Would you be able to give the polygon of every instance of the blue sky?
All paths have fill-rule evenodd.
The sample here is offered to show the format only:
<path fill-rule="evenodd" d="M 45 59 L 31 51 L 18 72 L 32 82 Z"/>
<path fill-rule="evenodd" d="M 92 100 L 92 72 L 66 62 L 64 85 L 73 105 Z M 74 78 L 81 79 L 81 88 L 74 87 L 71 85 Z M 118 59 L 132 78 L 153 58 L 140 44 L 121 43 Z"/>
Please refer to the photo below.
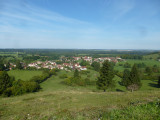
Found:
<path fill-rule="evenodd" d="M 160 49 L 160 0 L 0 0 L 0 48 L 66 48 L 70 49 L 74 48 L 81 49 Z"/>

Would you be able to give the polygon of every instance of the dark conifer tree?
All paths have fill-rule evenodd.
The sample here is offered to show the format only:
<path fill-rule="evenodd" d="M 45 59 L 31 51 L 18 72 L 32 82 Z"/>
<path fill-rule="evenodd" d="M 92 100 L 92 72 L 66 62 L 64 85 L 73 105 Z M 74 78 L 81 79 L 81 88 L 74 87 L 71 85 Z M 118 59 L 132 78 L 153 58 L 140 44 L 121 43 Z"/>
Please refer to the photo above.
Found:
<path fill-rule="evenodd" d="M 127 69 L 125 69 L 123 73 L 122 84 L 123 85 L 126 87 L 130 84 L 130 71 Z"/>
<path fill-rule="evenodd" d="M 7 73 L 6 71 L 0 71 L 0 94 L 1 94 L 8 88 L 12 86 L 12 83 L 14 79 L 11 79 Z"/>
<path fill-rule="evenodd" d="M 100 69 L 100 63 L 96 62 L 93 62 L 91 65 L 95 71 L 99 71 Z"/>
<path fill-rule="evenodd" d="M 131 70 L 130 75 L 130 81 L 127 85 L 127 89 L 132 91 L 137 90 L 141 87 L 142 84 L 141 83 L 140 76 L 138 72 L 138 68 L 137 68 L 136 64 L 134 64 Z"/>
<path fill-rule="evenodd" d="M 108 62 L 110 61 L 104 61 L 102 68 L 101 67 L 99 74 L 100 72 L 100 77 L 98 77 L 97 86 L 98 89 L 104 90 L 105 93 L 106 89 L 113 88 L 115 87 L 115 81 L 113 80 L 114 76 L 114 72 L 113 67 L 111 63 Z"/>

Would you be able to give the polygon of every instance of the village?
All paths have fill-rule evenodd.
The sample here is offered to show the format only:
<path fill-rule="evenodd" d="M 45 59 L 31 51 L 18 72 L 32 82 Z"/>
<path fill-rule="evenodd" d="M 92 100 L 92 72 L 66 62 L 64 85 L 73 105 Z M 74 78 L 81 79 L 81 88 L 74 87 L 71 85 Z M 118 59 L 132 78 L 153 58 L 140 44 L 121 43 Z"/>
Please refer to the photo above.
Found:
<path fill-rule="evenodd" d="M 57 64 L 56 61 L 49 61 L 41 62 L 43 61 L 38 61 L 28 64 L 28 66 L 27 67 L 39 69 L 45 68 L 43 69 L 55 69 L 55 68 L 68 71 L 70 70 L 74 70 L 76 69 L 80 71 L 83 70 L 87 70 L 87 66 L 82 66 L 80 65 L 80 61 L 85 61 L 89 63 L 90 65 L 94 62 L 97 62 L 102 63 L 106 60 L 109 60 L 107 61 L 116 63 L 119 61 L 125 61 L 122 58 L 118 57 L 103 57 L 92 59 L 94 58 L 87 56 L 83 56 L 85 57 L 74 57 L 70 58 L 66 57 L 63 57 L 59 60 L 63 63 L 59 64 Z"/>

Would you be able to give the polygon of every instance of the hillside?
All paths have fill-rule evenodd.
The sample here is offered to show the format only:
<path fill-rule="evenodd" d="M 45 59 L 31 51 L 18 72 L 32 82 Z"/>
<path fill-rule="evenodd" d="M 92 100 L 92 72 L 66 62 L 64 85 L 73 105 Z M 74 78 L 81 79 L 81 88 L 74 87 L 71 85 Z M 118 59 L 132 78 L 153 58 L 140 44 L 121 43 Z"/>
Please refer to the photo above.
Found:
<path fill-rule="evenodd" d="M 59 78 L 60 75 L 65 73 L 65 71 L 60 71 L 57 76 L 53 76 L 46 81 L 41 84 L 42 90 L 39 92 L 14 97 L 6 98 L 0 98 L 0 118 L 3 120 L 7 120 L 11 119 L 15 120 L 20 119 L 43 120 L 54 119 L 88 119 L 92 120 L 94 119 L 98 119 L 102 113 L 107 113 L 116 109 L 119 109 L 127 107 L 132 106 L 132 103 L 137 103 L 144 104 L 148 102 L 153 101 L 160 97 L 160 89 L 149 85 L 157 82 L 148 80 L 143 80 L 143 85 L 140 91 L 132 92 L 134 93 L 128 92 L 122 92 L 126 91 L 124 87 L 119 85 L 118 80 L 119 82 L 120 78 L 116 77 L 117 83 L 115 90 L 115 92 L 103 92 L 97 90 L 95 85 L 89 85 L 85 87 L 77 86 L 68 86 L 63 83 L 64 79 Z M 95 74 L 97 73 L 91 70 L 90 74 Z M 95 81 L 95 77 L 93 75 L 91 80 Z M 70 71 L 67 75 L 73 75 Z"/>

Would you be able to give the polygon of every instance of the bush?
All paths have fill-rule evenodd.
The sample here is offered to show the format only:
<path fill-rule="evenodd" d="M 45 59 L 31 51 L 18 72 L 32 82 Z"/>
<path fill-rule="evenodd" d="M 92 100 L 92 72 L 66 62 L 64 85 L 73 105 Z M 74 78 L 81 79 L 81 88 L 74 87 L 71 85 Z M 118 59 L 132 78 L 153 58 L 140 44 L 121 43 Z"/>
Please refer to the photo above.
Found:
<path fill-rule="evenodd" d="M 72 77 L 68 77 L 68 78 L 64 80 L 64 83 L 67 85 L 71 86 L 75 85 L 74 82 L 74 78 Z"/>
<path fill-rule="evenodd" d="M 131 68 L 131 64 L 127 63 L 125 63 L 124 66 L 124 68 Z"/>
<path fill-rule="evenodd" d="M 6 72 L 0 72 L 0 94 L 3 94 L 3 96 L 9 96 L 7 97 L 12 96 L 21 95 L 25 93 L 28 93 L 35 92 L 39 91 L 40 87 L 40 85 L 38 85 L 47 79 L 52 75 L 52 72 L 51 72 L 47 70 L 46 70 L 44 71 L 43 71 L 42 75 L 38 76 L 36 76 L 32 77 L 30 81 L 23 81 L 19 79 L 20 80 L 14 80 L 14 77 L 10 77 Z"/>
<path fill-rule="evenodd" d="M 87 85 L 91 85 L 91 82 L 89 78 L 87 78 L 89 77 L 85 78 L 85 84 Z"/>
<path fill-rule="evenodd" d="M 85 80 L 81 78 L 74 77 L 70 77 L 66 79 L 65 78 L 64 82 L 66 85 L 73 86 L 79 85 L 80 86 L 85 86 L 86 84 L 86 80 Z"/>
<path fill-rule="evenodd" d="M 84 70 L 80 71 L 80 74 L 82 74 L 86 75 L 90 73 L 91 72 L 87 70 Z"/>
<path fill-rule="evenodd" d="M 34 82 L 26 81 L 18 80 L 13 82 L 13 86 L 9 88 L 5 91 L 4 91 L 3 95 L 5 96 L 9 96 L 7 97 L 12 96 L 21 95 L 25 93 L 36 92 L 40 89 L 40 85 L 38 83 Z"/>
<path fill-rule="evenodd" d="M 43 82 L 49 78 L 52 74 L 52 73 L 48 71 L 44 71 L 42 74 L 42 75 L 32 77 L 30 80 L 30 81 L 35 82 L 39 84 Z"/>
<path fill-rule="evenodd" d="M 63 79 L 67 78 L 67 74 L 63 74 L 59 76 L 59 78 Z"/>

